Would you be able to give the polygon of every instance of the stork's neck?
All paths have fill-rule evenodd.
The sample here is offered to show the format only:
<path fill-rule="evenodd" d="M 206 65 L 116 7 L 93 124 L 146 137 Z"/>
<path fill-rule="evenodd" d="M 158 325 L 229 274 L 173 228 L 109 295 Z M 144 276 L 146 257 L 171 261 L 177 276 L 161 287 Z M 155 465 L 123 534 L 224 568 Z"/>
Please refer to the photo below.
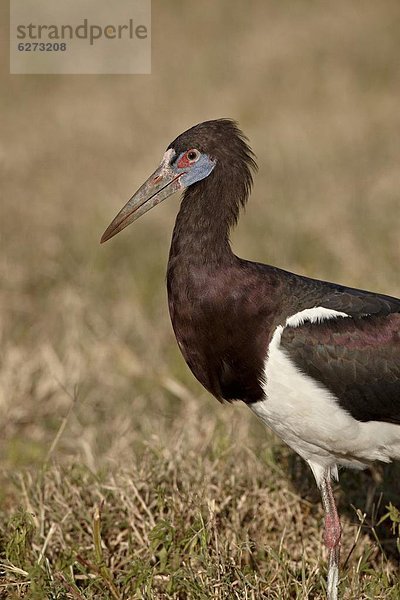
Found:
<path fill-rule="evenodd" d="M 234 181 L 226 182 L 213 173 L 210 177 L 188 188 L 185 192 L 175 224 L 170 251 L 170 265 L 177 262 L 187 264 L 206 265 L 210 268 L 233 262 L 235 258 L 230 246 L 229 237 L 231 227 L 236 223 L 238 217 L 240 204 L 245 202 L 243 186 L 236 186 Z"/>

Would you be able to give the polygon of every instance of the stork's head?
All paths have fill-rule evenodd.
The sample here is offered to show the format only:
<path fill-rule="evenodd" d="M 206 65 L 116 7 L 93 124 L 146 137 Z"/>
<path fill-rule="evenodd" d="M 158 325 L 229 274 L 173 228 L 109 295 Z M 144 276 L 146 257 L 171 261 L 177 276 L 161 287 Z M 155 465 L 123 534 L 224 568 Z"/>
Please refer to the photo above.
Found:
<path fill-rule="evenodd" d="M 245 139 L 235 122 L 228 119 L 220 119 L 201 123 L 184 132 L 170 144 L 163 156 L 160 165 L 155 171 L 130 199 L 117 215 L 101 237 L 101 244 L 118 233 L 142 215 L 177 191 L 185 189 L 205 179 L 224 165 L 226 169 L 226 175 L 229 176 L 229 171 L 235 173 L 239 172 L 238 166 L 242 164 L 244 168 L 244 185 L 247 191 L 251 184 L 251 176 L 249 168 L 255 165 L 250 148 L 246 144 Z"/>

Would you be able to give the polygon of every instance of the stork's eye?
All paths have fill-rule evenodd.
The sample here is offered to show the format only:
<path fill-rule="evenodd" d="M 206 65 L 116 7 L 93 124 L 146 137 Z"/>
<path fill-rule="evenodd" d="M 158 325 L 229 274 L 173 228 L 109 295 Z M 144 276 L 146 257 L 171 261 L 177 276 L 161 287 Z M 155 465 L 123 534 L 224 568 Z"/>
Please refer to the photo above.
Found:
<path fill-rule="evenodd" d="M 187 157 L 190 162 L 194 162 L 198 161 L 201 155 L 201 153 L 196 149 L 189 149 L 187 153 Z"/>

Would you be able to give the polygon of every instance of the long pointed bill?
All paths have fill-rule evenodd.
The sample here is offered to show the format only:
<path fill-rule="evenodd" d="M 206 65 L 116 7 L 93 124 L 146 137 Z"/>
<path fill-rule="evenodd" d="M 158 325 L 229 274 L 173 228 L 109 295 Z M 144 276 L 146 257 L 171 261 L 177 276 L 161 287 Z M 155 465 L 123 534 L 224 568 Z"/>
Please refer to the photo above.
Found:
<path fill-rule="evenodd" d="M 184 172 L 177 174 L 173 171 L 169 164 L 172 150 L 168 150 L 164 155 L 163 160 L 158 168 L 147 180 L 131 198 L 121 210 L 114 219 L 103 234 L 100 243 L 104 243 L 152 208 L 180 189 L 184 187 L 181 183 L 180 179 Z"/>

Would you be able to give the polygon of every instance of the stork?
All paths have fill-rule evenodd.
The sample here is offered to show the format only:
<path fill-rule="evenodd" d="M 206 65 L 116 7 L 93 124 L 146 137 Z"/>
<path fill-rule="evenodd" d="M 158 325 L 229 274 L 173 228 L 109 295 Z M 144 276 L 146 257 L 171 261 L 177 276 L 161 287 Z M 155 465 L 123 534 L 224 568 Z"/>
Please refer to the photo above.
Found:
<path fill-rule="evenodd" d="M 276 267 L 240 259 L 231 250 L 229 234 L 248 198 L 256 165 L 254 155 L 245 137 L 233 120 L 219 119 L 201 123 L 180 134 L 168 147 L 159 166 L 121 210 L 103 234 L 100 242 L 105 242 L 176 191 L 184 190 L 173 233 L 167 271 L 168 302 L 172 324 L 179 347 L 191 371 L 206 389 L 220 401 L 241 400 L 290 447 L 309 464 L 321 493 L 325 516 L 324 540 L 328 550 L 327 598 L 337 600 L 341 527 L 332 489 L 332 479 L 338 480 L 338 467 L 364 468 L 376 460 L 387 462 L 400 457 L 400 300 L 389 296 L 352 288 L 291 273 Z"/>

